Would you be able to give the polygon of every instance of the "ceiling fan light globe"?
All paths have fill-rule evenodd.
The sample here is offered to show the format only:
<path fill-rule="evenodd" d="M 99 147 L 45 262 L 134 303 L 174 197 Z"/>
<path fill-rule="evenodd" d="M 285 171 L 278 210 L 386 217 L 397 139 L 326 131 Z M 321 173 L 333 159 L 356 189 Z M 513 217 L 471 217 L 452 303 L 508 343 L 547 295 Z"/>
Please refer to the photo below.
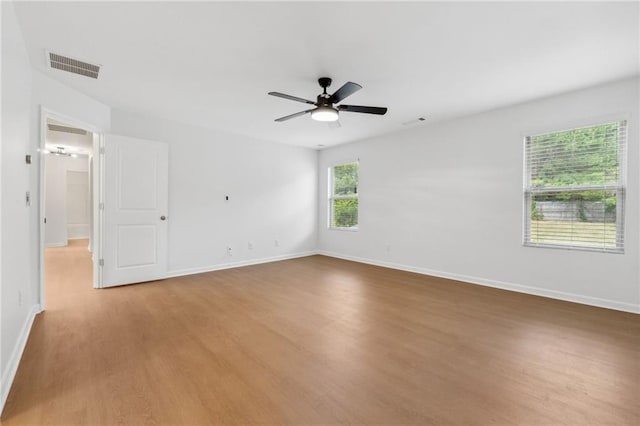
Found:
<path fill-rule="evenodd" d="M 311 116 L 314 120 L 323 122 L 327 122 L 338 121 L 339 117 L 338 111 L 334 108 L 326 106 L 320 106 L 311 112 Z"/>

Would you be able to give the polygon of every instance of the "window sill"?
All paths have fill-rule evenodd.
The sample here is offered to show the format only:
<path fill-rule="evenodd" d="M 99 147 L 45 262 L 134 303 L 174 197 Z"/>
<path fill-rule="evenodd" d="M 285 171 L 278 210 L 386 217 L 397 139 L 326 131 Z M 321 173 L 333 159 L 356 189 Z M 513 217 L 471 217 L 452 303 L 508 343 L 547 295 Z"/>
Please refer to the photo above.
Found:
<path fill-rule="evenodd" d="M 339 231 L 352 232 L 356 232 L 360 229 L 356 227 L 347 228 L 337 227 L 328 227 L 327 229 L 330 231 Z"/>
<path fill-rule="evenodd" d="M 542 248 L 557 249 L 573 251 L 579 251 L 594 252 L 616 254 L 624 254 L 624 248 L 599 248 L 595 247 L 575 246 L 568 245 L 550 244 L 536 243 L 528 242 L 524 242 L 523 245 L 525 247 Z"/>

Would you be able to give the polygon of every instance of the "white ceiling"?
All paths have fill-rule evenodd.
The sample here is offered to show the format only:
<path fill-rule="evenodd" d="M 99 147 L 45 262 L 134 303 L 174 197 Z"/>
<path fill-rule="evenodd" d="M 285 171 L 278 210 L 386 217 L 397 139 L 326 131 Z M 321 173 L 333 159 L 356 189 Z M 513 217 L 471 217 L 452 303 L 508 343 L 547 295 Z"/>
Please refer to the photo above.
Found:
<path fill-rule="evenodd" d="M 101 2 L 22 2 L 15 5 L 33 65 L 51 77 L 116 108 L 285 143 L 308 147 L 329 146 L 408 128 L 401 124 L 424 115 L 428 119 L 418 126 L 639 74 L 639 2 L 498 3 L 290 2 L 271 3 Z M 315 80 L 323 75 L 335 79 L 330 92 L 350 80 L 365 87 L 343 102 L 347 104 L 385 106 L 390 109 L 385 117 L 341 112 L 341 128 L 331 128 L 306 116 L 279 124 L 273 119 L 306 109 L 307 105 L 266 95 L 272 90 L 314 100 L 320 89 Z M 46 68 L 44 51 L 49 50 L 103 65 L 98 81 Z"/>

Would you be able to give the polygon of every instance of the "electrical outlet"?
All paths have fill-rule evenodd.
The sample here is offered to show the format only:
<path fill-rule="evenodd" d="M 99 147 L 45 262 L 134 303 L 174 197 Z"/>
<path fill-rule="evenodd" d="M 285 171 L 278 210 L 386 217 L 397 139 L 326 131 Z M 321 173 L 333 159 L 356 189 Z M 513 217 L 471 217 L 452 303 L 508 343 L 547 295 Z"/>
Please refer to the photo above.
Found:
<path fill-rule="evenodd" d="M 232 255 L 232 249 L 229 245 L 227 248 L 227 255 L 231 257 Z"/>
<path fill-rule="evenodd" d="M 280 243 L 278 239 L 274 240 L 274 245 L 275 247 L 279 247 L 280 245 Z"/>
<path fill-rule="evenodd" d="M 385 250 L 387 251 L 385 252 L 389 252 L 391 251 L 391 247 L 390 245 L 386 245 Z"/>
<path fill-rule="evenodd" d="M 252 242 L 248 242 L 248 248 L 249 250 L 253 250 L 254 246 Z"/>

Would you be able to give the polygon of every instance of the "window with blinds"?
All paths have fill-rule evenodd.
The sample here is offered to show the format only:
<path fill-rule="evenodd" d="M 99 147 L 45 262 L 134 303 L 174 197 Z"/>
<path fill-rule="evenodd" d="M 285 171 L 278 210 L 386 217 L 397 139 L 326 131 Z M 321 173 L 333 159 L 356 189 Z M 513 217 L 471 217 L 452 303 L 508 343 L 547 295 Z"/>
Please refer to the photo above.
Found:
<path fill-rule="evenodd" d="M 626 120 L 605 124 L 525 137 L 525 180 L 524 191 L 525 217 L 524 244 L 529 246 L 556 247 L 621 253 L 624 249 L 624 210 L 625 192 L 624 175 L 626 140 Z"/>
<path fill-rule="evenodd" d="M 359 162 L 345 164 L 339 165 L 329 168 L 329 228 L 334 229 L 353 230 L 357 230 L 358 226 L 358 182 Z"/>

